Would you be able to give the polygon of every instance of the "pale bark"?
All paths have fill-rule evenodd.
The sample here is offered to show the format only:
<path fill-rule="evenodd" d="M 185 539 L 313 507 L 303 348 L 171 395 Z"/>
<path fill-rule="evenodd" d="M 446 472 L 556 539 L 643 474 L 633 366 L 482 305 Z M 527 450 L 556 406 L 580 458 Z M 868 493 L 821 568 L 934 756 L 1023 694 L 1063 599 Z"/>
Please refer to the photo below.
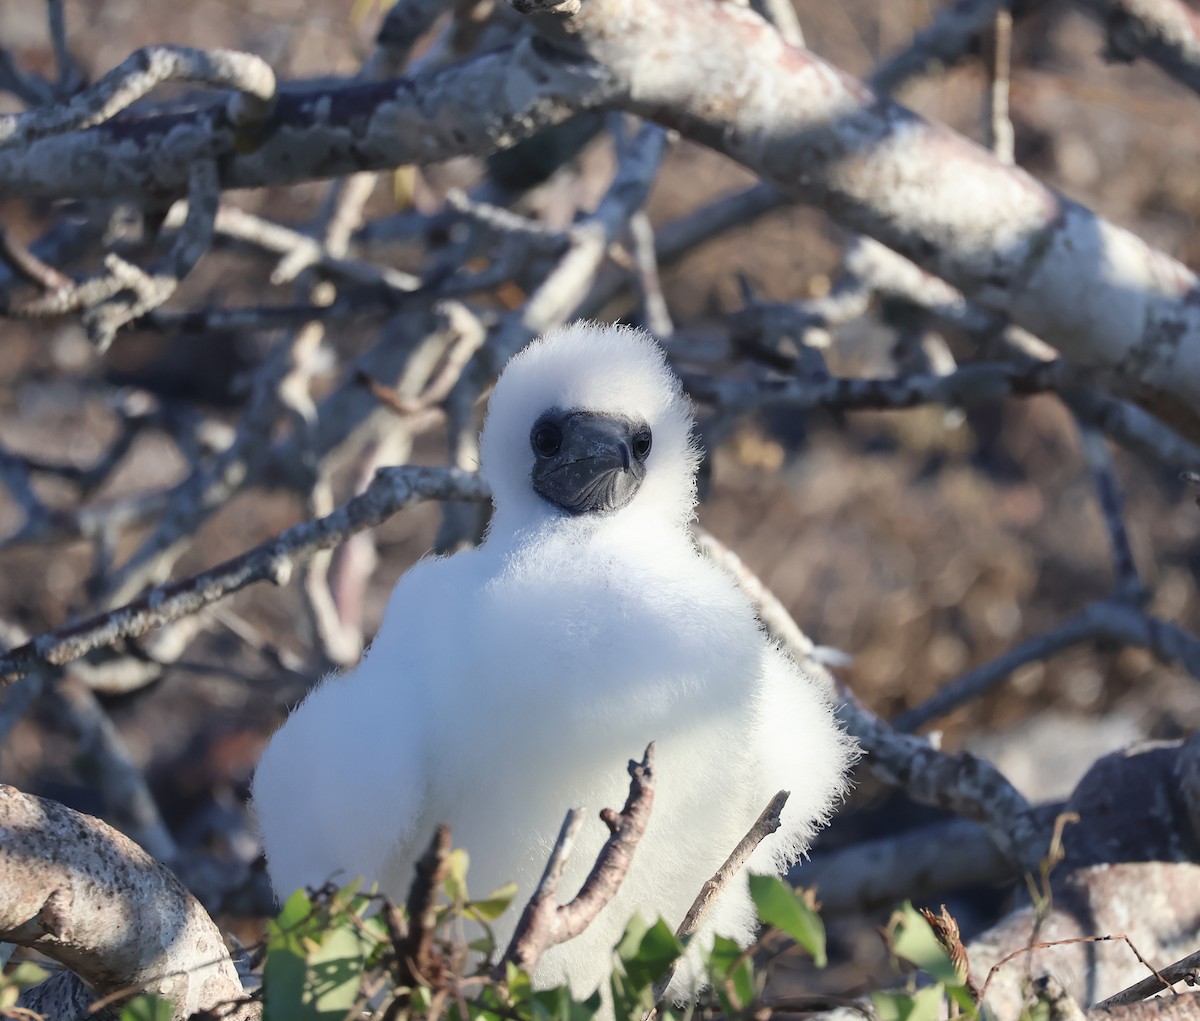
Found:
<path fill-rule="evenodd" d="M 242 1002 L 242 987 L 218 928 L 177 878 L 130 840 L 101 821 L 0 784 L 0 940 L 31 947 L 66 965 L 89 984 L 97 999 L 118 993 L 151 992 L 175 1002 L 174 1018 L 185 1018 L 200 1010 L 219 1010 L 221 1016 L 239 1021 L 257 1016 L 257 1006 Z"/>

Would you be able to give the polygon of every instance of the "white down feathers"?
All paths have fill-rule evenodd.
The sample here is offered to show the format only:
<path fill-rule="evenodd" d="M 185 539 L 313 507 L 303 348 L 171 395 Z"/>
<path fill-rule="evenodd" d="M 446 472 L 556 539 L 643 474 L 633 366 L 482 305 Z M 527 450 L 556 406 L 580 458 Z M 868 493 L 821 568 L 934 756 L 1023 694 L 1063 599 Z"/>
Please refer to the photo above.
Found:
<path fill-rule="evenodd" d="M 512 359 L 497 382 L 481 440 L 482 470 L 494 493 L 495 513 L 486 541 L 476 550 L 421 561 L 399 580 L 377 636 L 356 670 L 324 680 L 293 713 L 267 746 L 254 781 L 254 798 L 273 886 L 282 899 L 297 887 L 362 876 L 402 902 L 415 861 L 441 821 L 471 856 L 469 884 L 477 897 L 515 879 L 521 904 L 535 886 L 568 807 L 590 810 L 560 892 L 573 896 L 608 833 L 597 811 L 622 805 L 628 790 L 626 762 L 657 742 L 657 791 L 650 823 L 619 896 L 583 935 L 547 953 L 536 975 L 540 986 L 568 981 L 577 994 L 590 994 L 611 968 L 611 950 L 633 913 L 678 924 L 697 893 L 779 788 L 792 791 L 780 829 L 750 862 L 755 871 L 779 872 L 803 852 L 843 791 L 852 745 L 836 725 L 827 696 L 764 636 L 748 601 L 728 576 L 697 552 L 686 528 L 694 507 L 696 458 L 689 405 L 654 340 L 633 329 L 578 323 L 549 334 Z M 643 482 L 628 505 L 610 513 L 569 515 L 533 492 L 530 430 L 548 408 L 642 420 L 654 433 Z M 706 928 L 747 943 L 753 936 L 754 912 L 743 880 L 720 898 Z M 515 923 L 516 909 L 499 924 L 503 941 Z M 694 979 L 684 973 L 673 988 L 682 993 Z"/>

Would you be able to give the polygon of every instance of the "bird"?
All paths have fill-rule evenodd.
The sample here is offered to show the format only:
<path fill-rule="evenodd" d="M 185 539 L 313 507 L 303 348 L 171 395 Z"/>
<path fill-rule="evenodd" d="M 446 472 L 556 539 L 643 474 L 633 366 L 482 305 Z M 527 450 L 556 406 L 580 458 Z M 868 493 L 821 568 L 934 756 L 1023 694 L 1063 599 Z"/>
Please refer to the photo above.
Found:
<path fill-rule="evenodd" d="M 577 890 L 609 833 L 597 811 L 622 804 L 628 783 L 625 763 L 654 741 L 656 787 L 651 819 L 617 896 L 581 935 L 547 951 L 533 975 L 541 988 L 566 984 L 581 998 L 606 983 L 615 946 L 633 915 L 677 926 L 698 894 L 780 788 L 790 791 L 779 829 L 758 847 L 748 865 L 755 872 L 780 874 L 801 856 L 844 794 L 856 747 L 838 722 L 829 692 L 769 639 L 736 581 L 699 551 L 691 534 L 699 458 L 691 405 L 657 341 L 635 328 L 578 321 L 548 332 L 508 360 L 494 386 L 480 439 L 480 469 L 493 494 L 493 514 L 482 544 L 449 556 L 426 556 L 399 578 L 375 639 L 356 668 L 320 682 L 270 738 L 256 770 L 252 795 L 272 885 L 282 900 L 299 887 L 358 877 L 401 903 L 412 881 L 415 863 L 439 824 L 449 824 L 455 844 L 467 850 L 473 895 L 516 882 L 518 905 L 534 891 L 568 808 L 586 805 L 593 813 L 580 832 L 560 890 Z M 747 945 L 758 924 L 744 874 L 720 894 L 694 946 L 711 945 L 714 932 Z M 694 948 L 673 978 L 670 994 L 687 998 L 703 980 Z M 494 923 L 501 948 L 516 922 Z"/>

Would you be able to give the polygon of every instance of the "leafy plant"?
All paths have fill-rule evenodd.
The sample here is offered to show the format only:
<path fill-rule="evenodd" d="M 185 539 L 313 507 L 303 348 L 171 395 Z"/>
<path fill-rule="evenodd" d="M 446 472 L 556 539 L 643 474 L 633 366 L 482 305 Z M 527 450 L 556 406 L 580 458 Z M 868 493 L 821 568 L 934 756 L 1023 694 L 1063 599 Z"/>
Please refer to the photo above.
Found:
<path fill-rule="evenodd" d="M 0 1017 L 14 1016 L 14 1011 L 21 993 L 24 989 L 37 985 L 49 977 L 45 970 L 30 962 L 22 962 L 10 969 L 7 974 L 0 967 Z"/>
<path fill-rule="evenodd" d="M 892 914 L 885 935 L 894 958 L 915 967 L 905 989 L 874 992 L 871 997 L 880 1021 L 935 1021 L 944 1016 L 943 1004 L 948 1001 L 953 1015 L 975 1017 L 979 1012 L 965 972 L 956 965 L 950 953 L 929 922 L 911 903 L 906 902 Z M 934 979 L 931 984 L 918 987 L 918 976 Z"/>
<path fill-rule="evenodd" d="M 436 906 L 435 963 L 428 974 L 416 974 L 400 960 L 411 934 L 405 912 L 351 886 L 293 895 L 269 927 L 263 976 L 265 1021 L 339 1021 L 363 1011 L 387 1021 L 591 1021 L 602 1008 L 600 991 L 579 999 L 566 986 L 536 990 L 528 974 L 510 963 L 497 977 L 493 962 L 498 950 L 490 925 L 510 906 L 517 889 L 513 883 L 480 899 L 471 899 L 467 885 L 468 857 L 457 850 L 448 855 Z M 821 968 L 827 961 L 825 929 L 810 895 L 773 876 L 751 876 L 749 890 L 765 930 L 763 939 L 746 949 L 718 935 L 697 960 L 710 987 L 698 1004 L 682 1010 L 663 998 L 667 980 L 689 948 L 662 919 L 650 923 L 635 915 L 614 950 L 609 992 L 616 1021 L 642 1021 L 653 1013 L 661 1021 L 750 1018 L 763 1007 L 768 970 L 781 945 L 774 934 L 784 933 Z M 935 928 L 909 903 L 896 910 L 884 934 L 893 957 L 908 973 L 904 988 L 871 995 L 880 1021 L 933 1021 L 946 1011 L 967 1019 L 979 1016 L 964 970 L 958 967 Z M 468 943 L 466 921 L 483 928 L 484 936 Z M 157 1021 L 157 1015 L 143 1011 L 121 1021 Z"/>

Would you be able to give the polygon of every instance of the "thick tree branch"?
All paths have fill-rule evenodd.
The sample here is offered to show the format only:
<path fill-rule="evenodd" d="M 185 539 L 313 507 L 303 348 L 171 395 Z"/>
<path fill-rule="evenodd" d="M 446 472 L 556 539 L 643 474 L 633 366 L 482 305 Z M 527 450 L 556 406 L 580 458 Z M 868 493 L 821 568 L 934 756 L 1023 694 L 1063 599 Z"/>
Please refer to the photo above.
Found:
<path fill-rule="evenodd" d="M 11 196 L 174 196 L 185 191 L 190 166 L 205 157 L 220 164 L 222 188 L 257 187 L 442 161 L 456 155 L 479 154 L 510 145 L 585 108 L 613 98 L 611 79 L 600 67 L 566 60 L 528 40 L 448 69 L 422 73 L 408 79 L 348 84 L 327 90 L 282 90 L 268 119 L 252 128 L 241 127 L 210 109 L 134 119 L 113 119 L 84 132 L 71 132 L 0 150 L 0 191 Z"/>
<path fill-rule="evenodd" d="M 808 52 L 787 46 L 769 25 L 748 10 L 729 4 L 692 5 L 672 0 L 646 7 L 631 0 L 590 0 L 576 17 L 546 29 L 574 52 L 582 52 L 611 71 L 625 96 L 621 103 L 743 163 L 787 195 L 828 211 L 843 226 L 876 239 L 959 288 L 982 307 L 1007 312 L 1016 323 L 1047 339 L 1078 364 L 1105 370 L 1111 383 L 1193 436 L 1200 434 L 1200 285 L 1189 270 L 1131 233 L 1109 223 L 944 126 L 923 119 Z"/>
<path fill-rule="evenodd" d="M 130 840 L 102 822 L 0 784 L 0 928 L 0 939 L 34 948 L 72 969 L 91 986 L 96 998 L 146 989 L 175 1002 L 174 1018 L 184 1019 L 201 1010 L 217 1011 L 219 1016 L 244 1021 L 257 1017 L 257 1006 L 244 1002 L 241 984 L 217 927 L 177 878 Z"/>
<path fill-rule="evenodd" d="M 1139 982 L 1110 996 L 1095 1005 L 1095 1010 L 1105 1010 L 1112 1007 L 1137 1002 L 1168 988 L 1164 983 L 1171 984 L 1183 981 L 1190 985 L 1195 985 L 1200 976 L 1200 950 L 1158 970 L 1158 975 L 1151 975 Z"/>

